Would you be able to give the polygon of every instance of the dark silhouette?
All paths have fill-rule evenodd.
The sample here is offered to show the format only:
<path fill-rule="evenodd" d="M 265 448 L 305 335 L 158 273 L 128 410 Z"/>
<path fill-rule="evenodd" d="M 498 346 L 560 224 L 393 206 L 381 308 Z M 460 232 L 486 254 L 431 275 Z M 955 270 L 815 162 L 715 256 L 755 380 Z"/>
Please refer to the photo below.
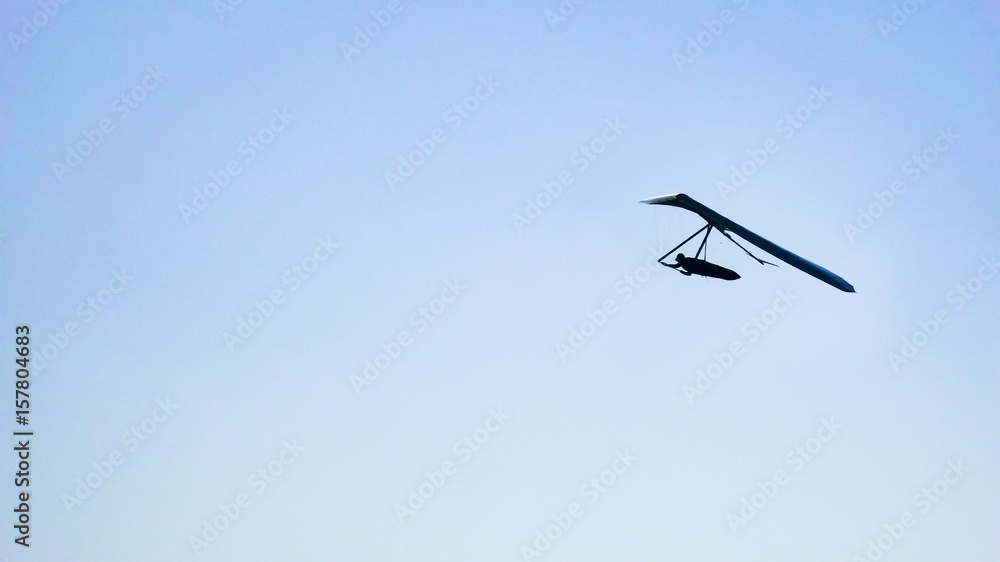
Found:
<path fill-rule="evenodd" d="M 680 253 L 676 257 L 676 263 L 662 265 L 676 269 L 681 273 L 687 276 L 694 274 L 699 275 L 727 280 L 735 280 L 740 278 L 740 275 L 733 271 L 702 259 L 687 257 Z"/>
<path fill-rule="evenodd" d="M 676 264 L 663 264 L 676 269 L 686 275 L 696 274 L 724 279 L 738 279 L 739 275 L 732 271 L 698 258 L 703 250 L 707 259 L 707 239 L 713 228 L 717 230 L 760 264 L 777 265 L 758 258 L 732 237 L 727 230 L 732 232 L 751 244 L 795 268 L 845 292 L 855 293 L 854 287 L 841 277 L 828 270 L 785 249 L 708 208 L 682 193 L 643 200 L 642 203 L 679 207 L 699 215 L 707 224 L 666 253 L 658 261 L 662 264 L 664 259 L 704 231 L 705 235 L 694 258 L 688 258 L 678 253 Z"/>

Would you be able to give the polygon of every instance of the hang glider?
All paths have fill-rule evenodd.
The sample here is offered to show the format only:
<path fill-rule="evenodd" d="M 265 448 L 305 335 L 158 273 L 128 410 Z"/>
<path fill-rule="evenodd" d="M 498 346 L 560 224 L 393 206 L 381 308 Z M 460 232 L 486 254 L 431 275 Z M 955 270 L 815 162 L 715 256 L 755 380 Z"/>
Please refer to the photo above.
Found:
<path fill-rule="evenodd" d="M 744 240 L 782 261 L 804 272 L 845 292 L 855 292 L 854 287 L 844 279 L 828 270 L 785 249 L 754 233 L 696 201 L 685 194 L 681 193 L 647 199 L 639 202 L 654 205 L 667 205 L 682 208 L 695 213 L 705 220 L 707 224 L 659 259 L 661 264 L 677 269 L 686 275 L 695 274 L 727 279 L 737 279 L 739 275 L 727 269 L 699 258 L 703 249 L 707 250 L 707 238 L 713 228 L 720 232 L 758 262 L 762 264 L 776 265 L 756 257 L 730 236 L 729 232 L 735 233 Z M 662 260 L 705 230 L 705 236 L 694 258 L 687 257 L 678 253 L 677 264 L 666 264 Z"/>

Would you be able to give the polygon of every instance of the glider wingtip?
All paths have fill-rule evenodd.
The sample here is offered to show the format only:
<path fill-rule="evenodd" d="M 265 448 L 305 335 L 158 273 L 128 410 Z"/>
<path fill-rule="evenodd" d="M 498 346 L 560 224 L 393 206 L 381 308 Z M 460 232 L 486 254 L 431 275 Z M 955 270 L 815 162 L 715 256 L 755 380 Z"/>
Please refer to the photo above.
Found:
<path fill-rule="evenodd" d="M 644 203 L 652 205 L 657 204 L 671 204 L 670 202 L 674 201 L 679 198 L 684 198 L 687 196 L 682 193 L 667 195 L 649 198 L 648 199 L 640 200 L 639 203 Z"/>

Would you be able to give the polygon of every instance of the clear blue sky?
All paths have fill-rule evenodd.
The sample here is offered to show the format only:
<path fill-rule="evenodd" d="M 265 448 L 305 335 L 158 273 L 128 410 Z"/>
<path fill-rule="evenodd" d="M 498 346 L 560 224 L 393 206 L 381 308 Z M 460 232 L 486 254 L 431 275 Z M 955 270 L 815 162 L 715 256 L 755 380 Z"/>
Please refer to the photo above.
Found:
<path fill-rule="evenodd" d="M 205 2 L 154 4 L 7 2 L 0 10 L 2 93 L 0 108 L 0 331 L 13 347 L 15 326 L 30 325 L 30 550 L 15 543 L 19 531 L 5 523 L 0 556 L 17 560 L 870 560 L 991 560 L 1000 555 L 1000 417 L 999 264 L 1000 11 L 994 2 L 871 2 L 791 7 L 754 0 L 613 5 L 594 2 L 409 3 Z M 639 205 L 639 199 L 681 192 L 849 280 L 858 293 L 843 293 L 787 266 L 763 268 L 715 233 L 708 258 L 743 275 L 737 282 L 684 277 L 652 261 L 702 225 L 682 209 Z M 16 509 L 13 388 L 3 406 L 2 509 Z M 14 386 L 14 352 L 9 352 L 2 385 Z"/>

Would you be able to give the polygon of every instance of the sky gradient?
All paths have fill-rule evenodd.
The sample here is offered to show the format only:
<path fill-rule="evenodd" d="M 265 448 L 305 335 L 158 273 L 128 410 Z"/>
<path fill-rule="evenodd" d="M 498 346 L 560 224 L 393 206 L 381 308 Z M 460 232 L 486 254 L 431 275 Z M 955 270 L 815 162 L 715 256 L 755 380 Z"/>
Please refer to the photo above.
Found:
<path fill-rule="evenodd" d="M 0 555 L 10 560 L 593 560 L 890 561 L 993 560 L 1000 556 L 999 252 L 1000 8 L 995 2 L 869 2 L 793 7 L 750 0 L 616 5 L 578 1 L 455 3 L 186 2 L 117 4 L 43 1 L 0 6 L 2 101 L 0 105 L 0 328 L 13 348 L 16 326 L 30 326 L 30 549 L 14 543 L 19 531 L 6 523 Z M 850 281 L 858 293 L 843 293 L 789 266 L 760 266 L 716 232 L 708 242 L 709 259 L 743 275 L 733 282 L 679 275 L 654 261 L 704 224 L 694 213 L 638 201 L 680 192 Z M 14 403 L 0 409 L 8 433 L 0 508 L 17 508 Z M 1 380 L 15 386 L 14 351 Z"/>

